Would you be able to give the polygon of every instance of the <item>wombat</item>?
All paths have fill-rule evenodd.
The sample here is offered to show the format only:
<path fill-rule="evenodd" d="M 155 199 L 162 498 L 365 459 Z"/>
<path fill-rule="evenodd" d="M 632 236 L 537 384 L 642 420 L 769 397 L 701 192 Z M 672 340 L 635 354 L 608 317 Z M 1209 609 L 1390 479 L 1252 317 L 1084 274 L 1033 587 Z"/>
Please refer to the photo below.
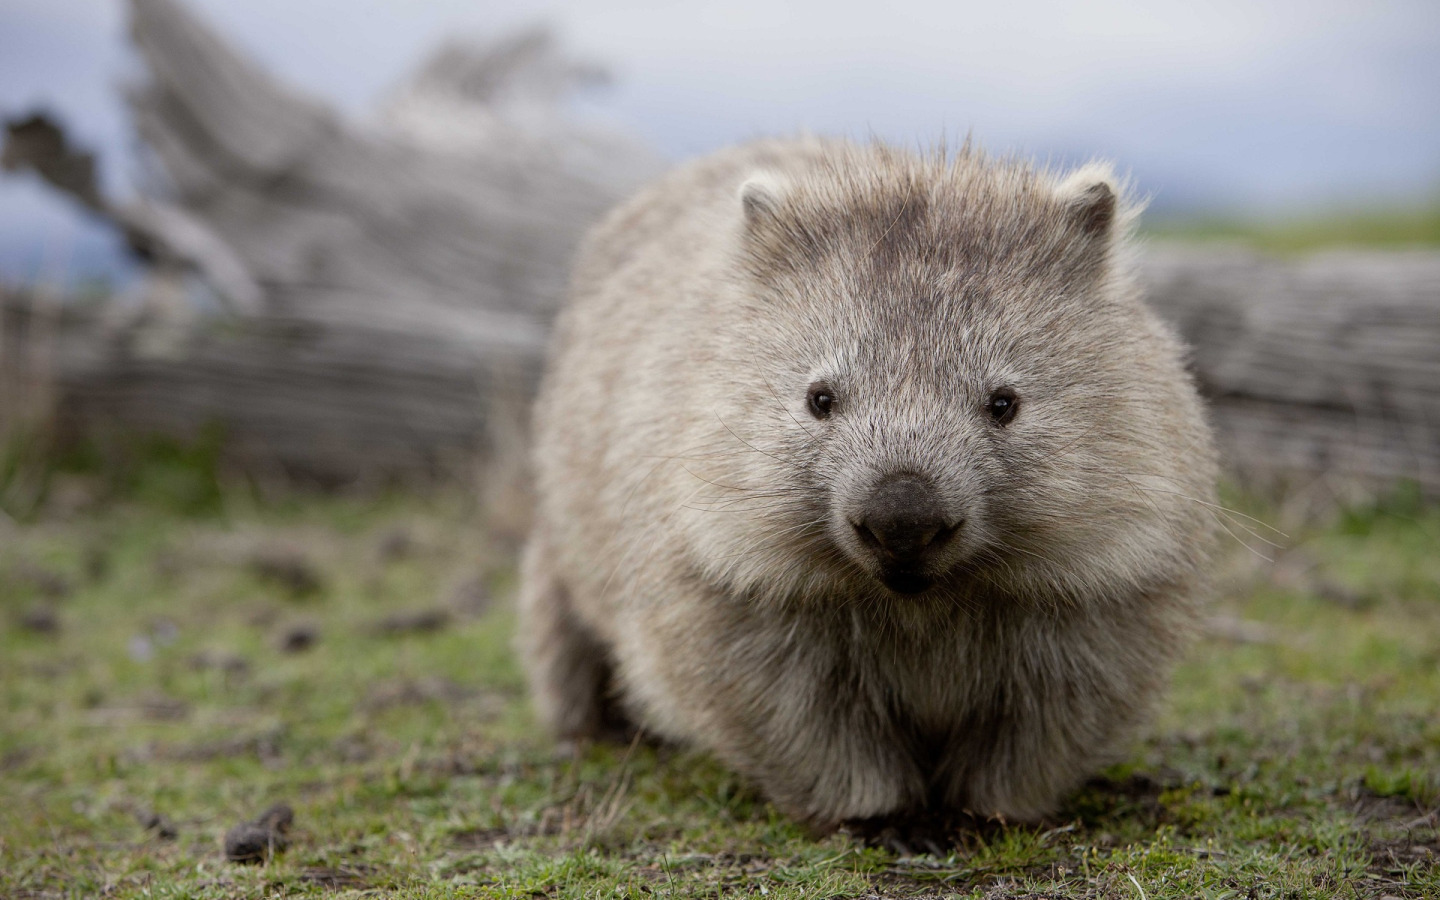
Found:
<path fill-rule="evenodd" d="M 704 748 L 755 782 L 779 808 L 814 825 L 951 810 L 1018 821 L 1044 817 L 1083 778 L 1115 757 L 1151 704 L 1196 617 L 1211 532 L 1215 452 L 1179 341 L 1140 300 L 1125 245 L 1134 206 L 1105 166 L 1090 164 L 1063 177 L 969 148 L 915 154 L 879 144 L 808 138 L 747 144 L 680 167 L 610 214 L 583 244 L 535 411 L 536 518 L 522 568 L 520 644 L 540 716 L 563 739 L 602 735 L 631 721 L 650 734 Z"/>

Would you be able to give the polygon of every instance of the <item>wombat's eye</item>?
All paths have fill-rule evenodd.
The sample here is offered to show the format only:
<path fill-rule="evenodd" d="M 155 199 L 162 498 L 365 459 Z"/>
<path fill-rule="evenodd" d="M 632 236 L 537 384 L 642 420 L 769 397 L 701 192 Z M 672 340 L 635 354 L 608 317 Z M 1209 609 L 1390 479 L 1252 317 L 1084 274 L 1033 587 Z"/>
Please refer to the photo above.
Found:
<path fill-rule="evenodd" d="M 828 418 L 831 414 L 836 401 L 834 393 L 830 386 L 821 381 L 809 386 L 807 397 L 808 407 L 812 415 L 818 419 Z"/>
<path fill-rule="evenodd" d="M 995 425 L 1004 426 L 1014 419 L 1018 408 L 1018 398 L 1014 391 L 1008 388 L 1000 388 L 993 392 L 986 407 Z"/>

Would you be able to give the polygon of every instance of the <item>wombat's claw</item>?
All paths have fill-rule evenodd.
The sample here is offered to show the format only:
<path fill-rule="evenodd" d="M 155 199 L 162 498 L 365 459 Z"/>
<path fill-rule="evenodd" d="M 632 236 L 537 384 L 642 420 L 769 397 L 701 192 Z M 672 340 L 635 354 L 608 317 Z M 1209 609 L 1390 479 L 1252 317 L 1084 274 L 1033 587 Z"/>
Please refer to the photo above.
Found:
<path fill-rule="evenodd" d="M 868 846 L 889 850 L 902 857 L 909 857 L 928 854 L 940 859 L 950 855 L 966 830 L 985 827 L 978 818 L 964 813 L 920 812 L 904 814 L 900 813 L 867 819 L 846 821 L 842 826 L 842 830 L 858 841 Z"/>
<path fill-rule="evenodd" d="M 902 858 L 918 855 L 906 837 L 911 837 L 905 820 L 895 817 L 878 817 L 864 820 L 849 820 L 842 825 L 842 830 L 857 841 L 866 845 L 890 851 Z"/>
<path fill-rule="evenodd" d="M 885 848 L 890 850 L 896 854 L 899 858 L 907 858 L 917 855 L 909 846 L 896 835 L 891 835 L 885 839 Z"/>

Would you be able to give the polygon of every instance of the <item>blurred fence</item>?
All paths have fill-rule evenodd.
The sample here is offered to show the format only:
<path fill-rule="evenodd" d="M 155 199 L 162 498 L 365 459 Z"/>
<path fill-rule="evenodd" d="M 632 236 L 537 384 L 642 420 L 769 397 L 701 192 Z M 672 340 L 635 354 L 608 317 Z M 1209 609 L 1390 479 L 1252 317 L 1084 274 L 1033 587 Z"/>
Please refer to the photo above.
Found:
<path fill-rule="evenodd" d="M 152 77 L 128 97 L 141 136 L 169 179 L 162 192 L 120 204 L 103 198 L 94 188 L 93 163 L 44 118 L 11 123 L 4 164 L 34 170 L 127 233 L 153 265 L 142 302 L 77 306 L 17 292 L 3 298 L 0 375 L 29 399 L 42 396 L 67 432 L 156 431 L 184 438 L 218 422 L 227 434 L 226 452 L 242 465 L 340 482 L 449 470 L 500 444 L 514 445 L 520 410 L 538 376 L 546 328 L 562 297 L 567 262 L 582 232 L 602 211 L 660 168 L 643 146 L 567 120 L 562 100 L 576 84 L 599 77 L 595 67 L 568 61 L 543 32 L 525 32 L 487 47 L 446 46 L 391 98 L 380 119 L 362 128 L 273 83 L 173 0 L 131 0 L 134 37 Z M 1381 486 L 1407 478 L 1440 495 L 1440 253 L 1341 253 L 1279 260 L 1233 248 L 1152 246 L 1141 261 L 1150 299 L 1193 345 L 1195 366 L 1232 473 L 1253 480 Z M 229 310 L 222 315 L 196 313 L 195 291 L 207 292 Z M 17 390 L 0 394 L 0 412 L 17 415 Z"/>

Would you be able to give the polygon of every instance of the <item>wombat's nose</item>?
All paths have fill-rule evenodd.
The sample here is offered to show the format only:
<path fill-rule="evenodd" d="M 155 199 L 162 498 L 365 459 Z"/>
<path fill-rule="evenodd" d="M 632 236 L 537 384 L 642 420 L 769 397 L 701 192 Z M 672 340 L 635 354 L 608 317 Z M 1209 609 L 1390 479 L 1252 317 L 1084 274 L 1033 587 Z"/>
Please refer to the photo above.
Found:
<path fill-rule="evenodd" d="M 903 564 L 919 562 L 928 551 L 938 549 L 955 533 L 955 526 L 947 522 L 943 509 L 930 484 L 917 476 L 906 474 L 889 476 L 879 483 L 865 502 L 852 522 L 861 541 L 891 562 Z"/>

